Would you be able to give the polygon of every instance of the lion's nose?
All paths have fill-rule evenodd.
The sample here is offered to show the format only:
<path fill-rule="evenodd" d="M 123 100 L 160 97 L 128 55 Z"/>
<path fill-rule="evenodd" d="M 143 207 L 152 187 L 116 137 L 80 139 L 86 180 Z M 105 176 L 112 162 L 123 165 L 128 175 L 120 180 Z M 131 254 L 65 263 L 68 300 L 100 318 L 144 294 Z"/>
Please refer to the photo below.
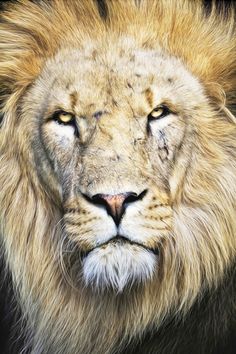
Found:
<path fill-rule="evenodd" d="M 117 226 L 119 224 L 127 206 L 127 204 L 134 202 L 141 199 L 146 193 L 146 191 L 144 191 L 138 195 L 137 193 L 133 192 L 127 192 L 113 195 L 109 194 L 97 194 L 93 196 L 92 195 L 91 201 L 95 204 L 105 205 L 107 212 L 113 219 Z"/>

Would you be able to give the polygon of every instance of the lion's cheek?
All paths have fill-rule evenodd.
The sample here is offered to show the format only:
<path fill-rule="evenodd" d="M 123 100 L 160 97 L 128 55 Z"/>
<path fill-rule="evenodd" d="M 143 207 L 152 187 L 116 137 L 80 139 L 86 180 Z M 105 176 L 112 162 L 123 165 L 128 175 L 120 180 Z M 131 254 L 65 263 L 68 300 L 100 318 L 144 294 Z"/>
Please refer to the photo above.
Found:
<path fill-rule="evenodd" d="M 137 205 L 130 206 L 127 209 L 119 227 L 118 232 L 121 235 L 129 239 L 130 241 L 135 242 L 142 244 L 146 247 L 152 249 L 157 249 L 159 245 L 163 238 L 168 238 L 173 231 L 173 211 L 171 206 L 166 200 L 165 196 L 163 194 L 162 198 L 158 197 L 153 201 L 149 198 L 145 204 L 143 204 L 142 208 L 137 208 Z"/>
<path fill-rule="evenodd" d="M 111 239 L 116 236 L 117 232 L 115 225 L 110 217 L 105 219 L 98 218 L 92 222 L 92 215 L 86 224 L 86 220 L 80 224 L 81 223 L 73 223 L 73 220 L 68 214 L 65 219 L 66 221 L 64 230 L 65 230 L 68 239 L 74 243 L 82 252 L 86 252 L 90 251 L 93 247 L 98 247 L 103 244 L 108 242 Z"/>
<path fill-rule="evenodd" d="M 63 126 L 55 122 L 51 121 L 43 126 L 41 140 L 42 138 L 42 143 L 55 173 L 60 175 L 72 161 L 75 141 L 74 136 L 74 128 L 70 126 Z"/>

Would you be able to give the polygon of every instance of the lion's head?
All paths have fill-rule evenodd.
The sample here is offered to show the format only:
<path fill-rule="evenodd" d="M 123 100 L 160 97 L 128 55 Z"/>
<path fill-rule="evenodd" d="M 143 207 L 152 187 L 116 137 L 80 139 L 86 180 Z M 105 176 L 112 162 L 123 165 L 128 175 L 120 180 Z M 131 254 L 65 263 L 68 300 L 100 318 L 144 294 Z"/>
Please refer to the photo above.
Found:
<path fill-rule="evenodd" d="M 235 98 L 236 48 L 234 39 L 233 18 L 228 16 L 228 25 L 213 12 L 205 16 L 199 2 L 183 2 L 184 10 L 170 1 L 142 1 L 137 5 L 130 1 L 107 1 L 106 15 L 100 16 L 95 4 L 87 0 L 83 2 L 56 0 L 49 3 L 42 1 L 38 4 L 28 1 L 20 1 L 3 11 L 0 28 L 0 52 L 1 107 L 4 117 L 0 133 L 1 152 L 0 163 L 2 247 L 19 295 L 21 306 L 29 324 L 34 352 L 50 350 L 54 353 L 83 353 L 96 348 L 97 352 L 110 352 L 113 346 L 125 338 L 140 334 L 147 328 L 158 326 L 167 314 L 188 310 L 204 289 L 216 286 L 235 258 L 236 144 L 236 125 L 232 109 Z"/>

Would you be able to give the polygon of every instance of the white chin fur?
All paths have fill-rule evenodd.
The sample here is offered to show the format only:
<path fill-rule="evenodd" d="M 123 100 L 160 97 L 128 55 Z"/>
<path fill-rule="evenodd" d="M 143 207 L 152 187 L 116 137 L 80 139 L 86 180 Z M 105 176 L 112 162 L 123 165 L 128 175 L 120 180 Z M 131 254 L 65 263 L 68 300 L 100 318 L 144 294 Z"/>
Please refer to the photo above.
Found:
<path fill-rule="evenodd" d="M 105 246 L 106 247 L 97 248 L 90 252 L 87 257 L 83 261 L 83 275 L 86 285 L 90 285 L 100 289 L 101 290 L 105 288 L 112 288 L 118 292 L 122 292 L 125 286 L 132 286 L 133 283 L 143 283 L 147 280 L 151 279 L 154 273 L 157 261 L 154 253 L 139 246 L 128 244 L 112 244 L 112 243 Z"/>

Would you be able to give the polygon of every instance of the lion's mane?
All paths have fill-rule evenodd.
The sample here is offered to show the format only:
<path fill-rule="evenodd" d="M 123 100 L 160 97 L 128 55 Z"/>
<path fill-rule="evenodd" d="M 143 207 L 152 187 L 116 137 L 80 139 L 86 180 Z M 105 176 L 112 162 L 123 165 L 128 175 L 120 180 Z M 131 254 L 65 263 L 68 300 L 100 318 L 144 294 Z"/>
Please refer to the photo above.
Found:
<path fill-rule="evenodd" d="M 236 250 L 236 120 L 234 115 L 236 99 L 236 39 L 234 10 L 230 8 L 219 13 L 214 5 L 206 14 L 201 1 L 146 0 L 140 1 L 109 0 L 100 8 L 94 1 L 54 0 L 37 2 L 20 0 L 5 7 L 0 18 L 0 106 L 2 118 L 0 132 L 0 229 L 2 254 L 5 264 L 4 272 L 10 274 L 16 299 L 23 321 L 17 324 L 24 331 L 26 339 L 23 348 L 34 353 L 111 353 L 131 343 L 126 352 L 140 339 L 140 352 L 181 353 L 187 348 L 196 349 L 189 344 L 196 336 L 197 353 L 203 353 L 221 334 L 225 339 L 233 329 L 232 317 L 235 312 L 234 278 L 232 270 L 235 264 Z M 145 48 L 156 48 L 156 43 L 168 53 L 181 59 L 203 86 L 212 108 L 209 114 L 209 124 L 204 126 L 204 135 L 198 132 L 203 154 L 210 156 L 210 161 L 205 163 L 199 172 L 196 160 L 196 183 L 199 188 L 193 188 L 189 174 L 184 191 L 180 188 L 176 193 L 179 204 L 183 203 L 176 220 L 176 230 L 181 237 L 168 249 L 161 276 L 157 283 L 162 289 L 158 296 L 155 289 L 149 287 L 114 296 L 108 292 L 94 293 L 86 287 L 76 288 L 67 284 L 58 265 L 56 254 L 61 234 L 60 223 L 62 212 L 58 196 L 52 197 L 37 175 L 32 147 L 24 133 L 18 130 L 18 122 L 21 116 L 21 101 L 40 73 L 46 60 L 54 56 L 59 49 L 69 45 L 74 48 L 86 38 L 99 40 L 109 32 L 113 41 L 122 34 L 132 36 Z M 157 341 L 149 346 L 148 338 L 152 338 L 152 333 L 156 333 Z M 176 247 L 182 259 L 175 259 Z M 146 346 L 142 347 L 145 334 Z M 181 279 L 177 286 L 175 278 Z M 214 234 L 214 244 L 210 241 Z M 212 123 L 216 116 L 216 124 Z M 170 296 L 172 300 L 169 308 Z"/>

